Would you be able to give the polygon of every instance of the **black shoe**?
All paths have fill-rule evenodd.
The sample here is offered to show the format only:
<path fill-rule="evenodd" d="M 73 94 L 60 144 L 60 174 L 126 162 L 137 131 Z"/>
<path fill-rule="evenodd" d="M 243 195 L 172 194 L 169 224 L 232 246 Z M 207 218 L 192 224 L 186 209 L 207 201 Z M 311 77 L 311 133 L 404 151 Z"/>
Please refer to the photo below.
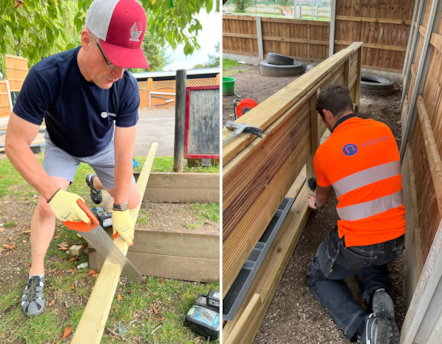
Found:
<path fill-rule="evenodd" d="M 94 174 L 88 174 L 86 177 L 86 182 L 90 189 L 91 189 L 91 193 L 90 193 L 92 201 L 96 204 L 100 204 L 102 201 L 102 190 L 96 190 L 93 184 L 93 179 L 97 176 Z"/>
<path fill-rule="evenodd" d="M 399 344 L 400 340 L 400 334 L 397 325 L 395 321 L 394 306 L 393 302 L 389 294 L 383 288 L 376 290 L 373 296 L 372 303 L 373 312 L 379 317 L 385 318 L 389 320 L 393 328 L 393 337 L 390 344 Z"/>
<path fill-rule="evenodd" d="M 391 339 L 393 336 L 393 331 L 391 323 L 387 318 L 378 317 L 374 312 L 366 317 L 365 322 L 365 328 L 362 336 L 358 339 L 358 343 L 363 344 L 392 344 Z"/>

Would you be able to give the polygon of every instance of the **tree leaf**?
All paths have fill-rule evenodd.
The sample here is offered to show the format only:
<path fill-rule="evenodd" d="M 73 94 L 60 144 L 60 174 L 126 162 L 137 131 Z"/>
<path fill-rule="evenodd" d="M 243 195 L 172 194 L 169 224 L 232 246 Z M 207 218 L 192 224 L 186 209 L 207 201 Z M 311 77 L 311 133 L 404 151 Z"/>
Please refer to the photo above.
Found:
<path fill-rule="evenodd" d="M 5 244 L 1 246 L 7 249 L 12 250 L 16 248 L 17 247 L 13 244 Z"/>

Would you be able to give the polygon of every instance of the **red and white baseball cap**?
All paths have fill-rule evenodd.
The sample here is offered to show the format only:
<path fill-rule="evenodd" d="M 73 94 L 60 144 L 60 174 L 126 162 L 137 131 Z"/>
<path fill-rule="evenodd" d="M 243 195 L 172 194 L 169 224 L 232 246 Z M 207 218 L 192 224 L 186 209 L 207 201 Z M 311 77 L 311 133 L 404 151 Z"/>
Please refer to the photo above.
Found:
<path fill-rule="evenodd" d="M 103 50 L 110 61 L 115 65 L 119 67 L 130 68 L 149 68 L 149 65 L 141 47 L 146 29 L 146 15 L 142 6 L 134 0 L 94 0 L 89 9 L 86 18 L 86 26 L 93 34 L 99 38 Z"/>

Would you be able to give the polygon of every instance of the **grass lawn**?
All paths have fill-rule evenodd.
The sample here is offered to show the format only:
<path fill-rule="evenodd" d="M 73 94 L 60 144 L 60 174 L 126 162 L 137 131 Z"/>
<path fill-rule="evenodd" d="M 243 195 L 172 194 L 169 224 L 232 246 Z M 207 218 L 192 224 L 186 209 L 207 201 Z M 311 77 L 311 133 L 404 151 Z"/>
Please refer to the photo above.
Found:
<path fill-rule="evenodd" d="M 77 236 L 76 232 L 68 230 L 61 222 L 57 221 L 54 237 L 50 244 L 45 261 L 46 275 L 45 298 L 48 304 L 44 312 L 37 317 L 29 318 L 23 314 L 20 303 L 31 260 L 29 234 L 24 231 L 29 230 L 29 220 L 37 202 L 36 191 L 25 182 L 6 158 L 0 160 L 0 223 L 4 222 L 0 230 L 0 244 L 13 244 L 17 247 L 11 250 L 0 247 L 0 343 L 27 343 L 31 344 L 66 343 L 72 340 L 72 334 L 62 340 L 65 329 L 69 327 L 75 332 L 97 277 L 89 275 L 90 268 L 76 269 L 78 265 L 89 260 L 84 252 L 74 260 L 57 246 L 62 243 L 81 243 L 86 242 Z M 147 277 L 144 286 L 128 284 L 125 279 L 121 278 L 106 325 L 106 327 L 117 332 L 119 326 L 128 343 L 205 343 L 206 339 L 187 329 L 183 325 L 186 314 L 197 295 L 206 293 L 213 289 L 219 289 L 219 283 L 200 283 L 151 277 Z M 93 206 L 89 196 L 89 191 L 84 180 L 86 175 L 93 171 L 88 165 L 80 164 L 73 183 L 67 190 L 78 194 L 85 199 L 88 206 Z M 219 219 L 219 204 L 209 204 L 195 205 L 201 218 Z M 121 341 L 105 331 L 101 343 L 108 343 Z M 160 158 L 158 162 L 158 169 L 163 170 L 167 164 Z M 44 156 L 40 153 L 37 158 L 42 162 Z M 142 165 L 142 159 L 136 159 Z M 4 219 L 11 214 L 9 219 Z"/>
<path fill-rule="evenodd" d="M 160 157 L 155 157 L 152 169 L 152 172 L 173 172 L 173 156 L 162 156 Z M 183 172 L 192 173 L 220 173 L 219 163 L 215 166 L 210 166 L 206 167 L 200 166 L 190 166 L 186 163 L 183 168 Z M 140 172 L 146 159 L 146 157 L 137 156 L 133 158 L 138 162 L 140 166 L 135 168 L 134 171 Z"/>

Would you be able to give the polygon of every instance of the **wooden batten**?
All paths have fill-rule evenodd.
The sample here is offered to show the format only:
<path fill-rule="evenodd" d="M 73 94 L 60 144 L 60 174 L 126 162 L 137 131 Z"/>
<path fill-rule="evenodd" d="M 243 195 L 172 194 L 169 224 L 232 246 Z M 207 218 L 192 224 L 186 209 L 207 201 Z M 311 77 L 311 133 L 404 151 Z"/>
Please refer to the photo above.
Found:
<path fill-rule="evenodd" d="M 172 228 L 173 229 L 135 227 L 135 238 L 134 245 L 129 247 L 127 257 L 142 275 L 201 282 L 214 282 L 219 281 L 219 242 L 220 236 L 218 231 L 211 232 L 203 231 Z M 89 253 L 90 268 L 99 270 L 103 267 L 104 260 L 99 253 L 90 246 Z M 110 237 L 113 234 L 111 228 L 105 230 Z"/>
<path fill-rule="evenodd" d="M 155 202 L 196 202 L 200 203 L 215 202 L 219 202 L 220 192 L 220 173 L 184 173 L 152 172 L 149 179 L 143 200 Z M 134 173 L 135 179 L 138 179 L 139 173 Z"/>
<path fill-rule="evenodd" d="M 101 340 L 120 277 L 122 267 L 107 260 L 106 260 L 90 296 L 87 304 L 71 342 L 73 344 L 99 344 Z M 152 145 L 140 175 L 137 186 L 142 199 L 143 197 L 149 177 L 158 144 L 155 141 Z M 113 241 L 125 256 L 127 255 L 129 244 L 119 236 Z M 137 208 L 129 210 L 131 216 L 134 223 L 136 223 L 141 203 Z"/>

